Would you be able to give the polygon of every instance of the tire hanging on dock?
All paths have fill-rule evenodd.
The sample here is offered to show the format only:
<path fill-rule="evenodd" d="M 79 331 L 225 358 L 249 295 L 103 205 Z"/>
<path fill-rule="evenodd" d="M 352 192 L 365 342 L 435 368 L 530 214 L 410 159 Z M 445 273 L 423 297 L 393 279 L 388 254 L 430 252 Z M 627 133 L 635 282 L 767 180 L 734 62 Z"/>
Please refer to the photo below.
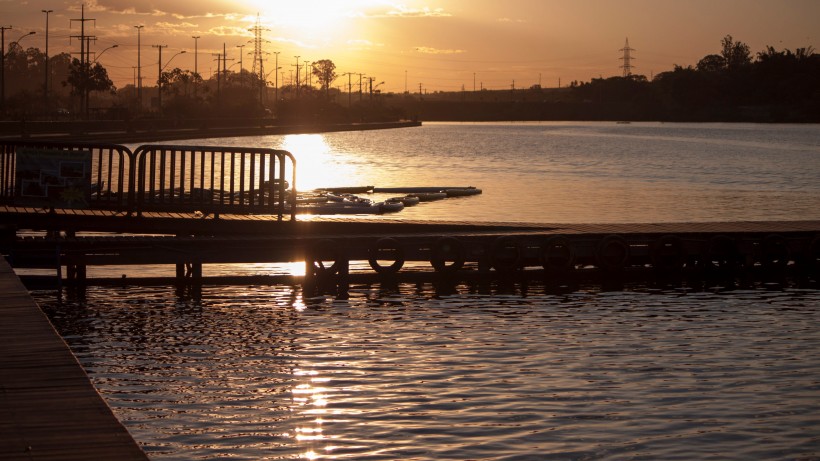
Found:
<path fill-rule="evenodd" d="M 520 267 L 522 256 L 522 252 L 518 240 L 513 236 L 500 236 L 494 241 L 490 249 L 490 254 L 491 264 L 494 269 L 499 272 L 512 272 Z"/>
<path fill-rule="evenodd" d="M 452 273 L 462 269 L 466 256 L 465 248 L 461 241 L 453 237 L 442 237 L 433 242 L 431 249 L 431 257 L 430 262 L 436 272 L 443 273 Z M 446 263 L 451 260 L 451 265 Z"/>
<path fill-rule="evenodd" d="M 704 268 L 711 269 L 733 269 L 740 264 L 741 256 L 735 239 L 725 234 L 719 234 L 711 238 L 707 243 L 706 250 L 701 262 Z"/>
<path fill-rule="evenodd" d="M 375 243 L 370 249 L 370 256 L 368 261 L 372 269 L 378 273 L 387 275 L 397 273 L 403 267 L 405 260 L 405 256 L 404 251 L 399 241 L 394 238 L 386 237 L 378 240 Z M 380 259 L 381 261 L 390 260 L 394 262 L 386 267 L 379 263 Z"/>
<path fill-rule="evenodd" d="M 606 271 L 622 271 L 627 264 L 630 255 L 629 246 L 625 239 L 617 235 L 610 235 L 603 238 L 598 244 L 595 255 L 597 264 L 600 269 Z"/>
<path fill-rule="evenodd" d="M 682 269 L 686 261 L 686 250 L 682 239 L 674 235 L 665 235 L 652 242 L 650 249 L 650 253 L 652 265 L 655 270 L 664 271 L 673 271 Z"/>
<path fill-rule="evenodd" d="M 542 266 L 546 271 L 555 272 L 565 272 L 570 270 L 574 267 L 575 261 L 575 252 L 568 238 L 562 237 L 551 237 L 543 244 L 540 253 L 540 259 Z"/>

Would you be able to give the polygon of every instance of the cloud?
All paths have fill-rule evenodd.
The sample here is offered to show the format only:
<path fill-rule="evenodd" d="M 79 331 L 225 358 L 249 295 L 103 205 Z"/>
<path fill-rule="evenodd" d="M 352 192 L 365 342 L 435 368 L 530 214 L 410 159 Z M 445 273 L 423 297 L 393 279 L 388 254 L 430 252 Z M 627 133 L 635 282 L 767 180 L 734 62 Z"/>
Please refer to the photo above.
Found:
<path fill-rule="evenodd" d="M 367 49 L 371 49 L 377 47 L 382 47 L 386 46 L 382 43 L 375 43 L 365 39 L 354 39 L 346 41 L 346 44 L 350 46 L 354 49 L 361 49 L 359 50 Z"/>
<path fill-rule="evenodd" d="M 199 26 L 195 24 L 187 22 L 178 23 L 164 22 L 158 22 L 153 25 L 159 29 L 172 31 L 184 29 L 198 28 Z"/>
<path fill-rule="evenodd" d="M 207 34 L 211 34 L 217 36 L 252 36 L 253 34 L 246 28 L 238 26 L 216 26 L 218 27 L 213 27 L 207 30 Z"/>
<path fill-rule="evenodd" d="M 503 18 L 499 18 L 498 17 L 497 22 L 506 23 L 524 23 L 528 22 L 527 20 L 519 19 L 515 19 L 504 17 Z"/>
<path fill-rule="evenodd" d="M 408 8 L 404 5 L 396 6 L 396 9 L 387 13 L 388 16 L 393 17 L 448 17 L 452 16 L 451 14 L 446 12 L 443 8 L 430 9 L 429 7 L 420 8 Z"/>
<path fill-rule="evenodd" d="M 415 47 L 415 51 L 426 54 L 458 54 L 465 53 L 467 50 L 453 49 L 440 49 L 429 47 Z"/>
<path fill-rule="evenodd" d="M 236 10 L 236 5 L 220 0 L 198 0 L 194 2 L 158 2 L 154 0 L 85 0 L 85 11 L 121 15 L 153 16 L 158 17 L 169 16 L 179 20 L 199 18 L 207 18 L 232 20 L 236 16 L 243 14 Z M 80 5 L 71 5 L 68 10 L 74 12 L 80 12 Z"/>
<path fill-rule="evenodd" d="M 432 8 L 427 7 L 421 8 L 413 8 L 402 5 L 394 5 L 393 9 L 370 13 L 362 11 L 346 13 L 348 17 L 369 18 L 416 18 L 439 17 L 449 17 L 453 16 L 442 8 Z"/>

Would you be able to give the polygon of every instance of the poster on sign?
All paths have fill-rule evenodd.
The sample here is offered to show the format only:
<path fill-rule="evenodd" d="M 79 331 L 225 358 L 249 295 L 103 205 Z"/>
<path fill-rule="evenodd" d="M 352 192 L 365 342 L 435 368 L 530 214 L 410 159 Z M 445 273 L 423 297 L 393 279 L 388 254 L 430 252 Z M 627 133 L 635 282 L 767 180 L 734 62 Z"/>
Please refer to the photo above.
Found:
<path fill-rule="evenodd" d="M 90 151 L 73 151 L 25 148 L 19 148 L 16 157 L 16 186 L 15 205 L 61 208 L 88 208 L 91 197 L 91 165 L 92 155 Z"/>

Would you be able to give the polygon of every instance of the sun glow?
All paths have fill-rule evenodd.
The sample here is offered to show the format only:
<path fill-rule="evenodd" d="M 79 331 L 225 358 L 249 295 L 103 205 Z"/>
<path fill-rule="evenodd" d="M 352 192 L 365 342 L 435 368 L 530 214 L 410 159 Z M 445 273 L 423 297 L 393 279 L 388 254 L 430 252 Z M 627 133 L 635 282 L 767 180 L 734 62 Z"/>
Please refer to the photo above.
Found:
<path fill-rule="evenodd" d="M 326 38 L 333 35 L 349 26 L 352 19 L 364 15 L 371 8 L 389 3 L 383 0 L 311 0 L 291 2 L 272 2 L 268 0 L 245 0 L 251 7 L 257 9 L 266 25 L 277 28 L 279 34 L 286 35 L 293 41 L 308 45 L 320 37 Z"/>

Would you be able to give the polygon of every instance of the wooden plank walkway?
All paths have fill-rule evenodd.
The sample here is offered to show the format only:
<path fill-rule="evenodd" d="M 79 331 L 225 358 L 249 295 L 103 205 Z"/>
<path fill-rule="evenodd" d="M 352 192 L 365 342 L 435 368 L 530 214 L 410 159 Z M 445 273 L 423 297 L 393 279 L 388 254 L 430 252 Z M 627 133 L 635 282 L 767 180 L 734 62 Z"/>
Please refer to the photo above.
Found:
<path fill-rule="evenodd" d="M 84 371 L 65 343 L 33 300 L 5 260 L 0 256 L 0 460 L 148 460 L 146 456 L 92 385 Z"/>
<path fill-rule="evenodd" d="M 0 227 L 11 227 L 19 229 L 62 230 L 72 229 L 78 231 L 162 234 L 211 235 L 250 235 L 363 234 L 444 234 L 449 232 L 510 233 L 581 234 L 643 234 L 742 233 L 820 232 L 820 220 L 669 223 L 556 224 L 505 222 L 462 222 L 416 221 L 393 217 L 348 216 L 332 217 L 306 216 L 295 221 L 279 221 L 275 215 L 253 215 L 223 214 L 218 219 L 208 216 L 201 217 L 191 213 L 149 212 L 140 217 L 127 215 L 123 212 L 99 210 L 56 210 L 54 214 L 43 208 L 25 208 L 0 205 Z"/>

